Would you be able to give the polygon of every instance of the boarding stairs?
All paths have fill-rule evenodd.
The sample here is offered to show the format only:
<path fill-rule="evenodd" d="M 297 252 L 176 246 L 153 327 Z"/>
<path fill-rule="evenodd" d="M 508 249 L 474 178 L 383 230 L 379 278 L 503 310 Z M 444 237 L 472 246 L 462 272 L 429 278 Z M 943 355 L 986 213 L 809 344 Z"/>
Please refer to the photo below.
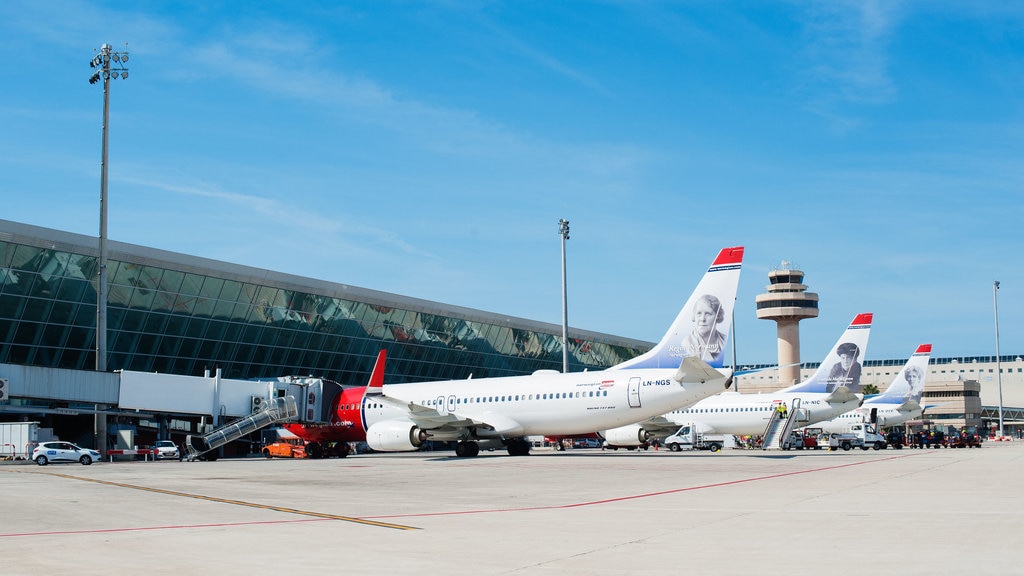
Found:
<path fill-rule="evenodd" d="M 788 407 L 786 415 L 782 416 L 777 410 L 773 410 L 768 423 L 762 436 L 762 444 L 761 446 L 763 450 L 774 449 L 780 449 L 783 442 L 797 425 L 799 419 L 801 399 L 798 397 L 792 399 L 792 405 Z"/>
<path fill-rule="evenodd" d="M 187 435 L 185 446 L 185 460 L 194 461 L 203 454 L 216 449 L 230 442 L 275 423 L 296 418 L 298 414 L 297 404 L 293 395 L 276 398 L 266 404 L 264 409 L 217 428 L 202 436 Z"/>

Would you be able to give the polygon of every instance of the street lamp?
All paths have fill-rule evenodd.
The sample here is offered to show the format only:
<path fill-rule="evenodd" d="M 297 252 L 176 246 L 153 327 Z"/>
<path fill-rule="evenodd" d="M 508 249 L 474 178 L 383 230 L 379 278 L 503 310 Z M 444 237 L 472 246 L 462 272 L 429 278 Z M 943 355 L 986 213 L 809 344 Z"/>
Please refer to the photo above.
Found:
<path fill-rule="evenodd" d="M 97 319 L 96 356 L 95 369 L 99 372 L 105 372 L 107 361 L 107 249 L 106 245 L 107 233 L 107 204 L 109 99 L 110 80 L 118 78 L 127 79 L 128 71 L 126 64 L 129 59 L 129 54 L 126 50 L 122 52 L 113 51 L 111 45 L 103 44 L 99 52 L 90 62 L 90 66 L 96 69 L 89 78 L 89 83 L 94 84 L 102 79 L 104 88 L 101 165 L 101 196 L 99 242 L 99 274 L 97 296 Z"/>
<path fill-rule="evenodd" d="M 998 397 L 999 403 L 998 407 L 999 429 L 999 436 L 1001 439 L 1004 435 L 1003 403 L 999 341 L 998 305 L 997 304 L 997 292 L 1000 286 L 1000 281 L 994 281 L 993 288 L 994 313 L 995 321 L 996 360 L 996 366 L 998 390 Z"/>
<path fill-rule="evenodd" d="M 568 337 L 567 312 L 566 269 L 566 246 L 565 242 L 569 239 L 569 221 L 565 219 L 559 219 L 559 231 L 561 238 L 562 270 L 562 313 L 563 311 L 562 326 L 563 358 L 563 373 L 568 373 Z"/>

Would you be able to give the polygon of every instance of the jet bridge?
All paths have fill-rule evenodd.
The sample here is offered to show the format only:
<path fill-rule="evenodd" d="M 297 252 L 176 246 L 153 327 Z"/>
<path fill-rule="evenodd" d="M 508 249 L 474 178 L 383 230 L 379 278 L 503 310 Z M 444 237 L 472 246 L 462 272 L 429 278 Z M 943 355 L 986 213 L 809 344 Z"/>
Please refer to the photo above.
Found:
<path fill-rule="evenodd" d="M 272 399 L 269 403 L 265 404 L 263 409 L 218 428 L 202 436 L 187 435 L 185 446 L 185 459 L 192 461 L 198 459 L 200 455 L 209 452 L 241 437 L 266 427 L 274 423 L 297 418 L 298 411 L 295 397 L 290 395 Z"/>
<path fill-rule="evenodd" d="M 796 426 L 799 420 L 801 399 L 798 396 L 792 399 L 792 406 L 788 407 L 786 415 L 782 416 L 777 410 L 773 410 L 767 426 L 762 436 L 762 449 L 764 450 L 781 448 L 784 440 Z"/>

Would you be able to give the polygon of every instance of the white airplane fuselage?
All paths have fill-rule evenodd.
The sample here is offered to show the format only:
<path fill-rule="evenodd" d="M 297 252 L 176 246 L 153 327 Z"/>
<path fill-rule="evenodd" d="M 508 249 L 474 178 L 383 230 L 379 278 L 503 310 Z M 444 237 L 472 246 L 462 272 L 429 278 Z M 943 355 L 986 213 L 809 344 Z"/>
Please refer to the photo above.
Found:
<path fill-rule="evenodd" d="M 859 424 L 869 420 L 872 408 L 876 409 L 876 423 L 878 428 L 896 426 L 921 417 L 923 410 L 899 410 L 896 405 L 878 405 L 864 404 L 864 405 L 839 416 L 819 423 L 813 426 L 821 428 L 823 433 L 845 433 L 850 431 L 850 425 Z"/>
<path fill-rule="evenodd" d="M 384 391 L 388 397 L 435 410 L 441 415 L 456 415 L 460 418 L 488 423 L 488 427 L 476 428 L 477 437 L 515 437 L 531 435 L 548 435 L 579 434 L 628 424 L 684 406 L 721 391 L 724 387 L 727 375 L 701 383 L 691 382 L 679 383 L 673 379 L 677 369 L 631 369 L 587 372 L 563 373 L 544 371 L 526 376 L 476 379 L 452 381 L 386 385 Z M 395 417 L 395 409 L 385 406 L 379 408 L 370 399 L 364 421 L 368 427 L 381 420 Z M 465 438 L 449 438 L 439 431 L 431 437 L 436 440 L 453 440 Z"/>
<path fill-rule="evenodd" d="M 710 397 L 699 402 L 690 408 L 668 414 L 668 418 L 680 424 L 693 423 L 702 431 L 720 434 L 745 435 L 758 435 L 764 432 L 770 418 L 780 402 L 784 402 L 789 409 L 793 409 L 795 399 L 800 398 L 797 426 L 803 427 L 834 418 L 857 407 L 861 402 L 860 396 L 846 403 L 830 403 L 825 400 L 831 395 L 827 393 L 799 393 L 743 394 L 731 392 Z"/>

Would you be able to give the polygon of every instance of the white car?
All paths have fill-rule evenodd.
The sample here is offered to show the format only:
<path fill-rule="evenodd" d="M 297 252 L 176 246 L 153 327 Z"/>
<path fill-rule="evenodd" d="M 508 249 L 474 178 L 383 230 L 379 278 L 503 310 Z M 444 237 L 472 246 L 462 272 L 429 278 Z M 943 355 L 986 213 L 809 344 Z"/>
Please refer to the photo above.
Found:
<path fill-rule="evenodd" d="M 53 462 L 78 462 L 84 465 L 89 465 L 95 461 L 101 461 L 102 457 L 99 451 L 80 447 L 72 443 L 59 441 L 51 441 L 42 443 L 33 449 L 32 458 L 38 465 L 43 466 Z"/>
<path fill-rule="evenodd" d="M 180 454 L 178 446 L 172 440 L 159 440 L 152 446 L 156 450 L 155 459 L 180 459 Z"/>

